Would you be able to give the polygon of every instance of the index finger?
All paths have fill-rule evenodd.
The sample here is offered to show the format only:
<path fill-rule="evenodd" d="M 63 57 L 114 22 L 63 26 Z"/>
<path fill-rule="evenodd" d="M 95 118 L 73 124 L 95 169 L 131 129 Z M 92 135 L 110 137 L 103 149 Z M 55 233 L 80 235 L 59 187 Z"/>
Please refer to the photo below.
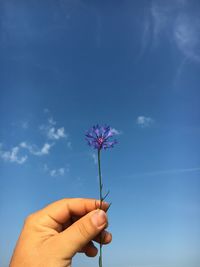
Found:
<path fill-rule="evenodd" d="M 79 216 L 81 217 L 85 215 L 93 210 L 100 208 L 100 201 L 95 199 L 75 198 L 66 198 L 55 202 L 47 206 L 43 209 L 42 208 L 41 212 L 44 213 L 49 216 L 59 224 L 63 224 L 69 220 L 72 216 Z M 102 204 L 101 208 L 105 211 L 109 208 L 109 204 L 105 202 L 102 202 Z"/>

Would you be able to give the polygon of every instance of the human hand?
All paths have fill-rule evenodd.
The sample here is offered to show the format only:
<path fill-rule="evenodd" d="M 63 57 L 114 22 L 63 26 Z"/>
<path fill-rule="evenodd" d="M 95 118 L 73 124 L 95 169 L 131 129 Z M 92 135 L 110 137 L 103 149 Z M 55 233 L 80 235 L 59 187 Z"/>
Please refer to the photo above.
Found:
<path fill-rule="evenodd" d="M 12 257 L 10 267 L 71 267 L 72 257 L 78 252 L 84 252 L 88 257 L 95 257 L 98 251 L 91 240 L 93 240 L 99 243 L 102 238 L 102 243 L 105 244 L 110 243 L 112 238 L 111 234 L 105 230 L 108 222 L 106 212 L 110 204 L 103 202 L 102 205 L 102 210 L 99 210 L 100 202 L 93 199 L 81 199 L 74 198 L 70 199 L 63 199 L 53 203 L 42 209 L 28 216 L 26 220 Z"/>

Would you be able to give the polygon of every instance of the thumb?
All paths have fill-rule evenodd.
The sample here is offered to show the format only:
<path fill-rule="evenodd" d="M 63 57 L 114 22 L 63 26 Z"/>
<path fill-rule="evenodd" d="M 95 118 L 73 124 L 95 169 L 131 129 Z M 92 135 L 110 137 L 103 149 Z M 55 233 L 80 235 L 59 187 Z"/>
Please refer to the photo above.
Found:
<path fill-rule="evenodd" d="M 57 249 L 59 246 L 59 253 L 63 254 L 61 256 L 66 258 L 67 257 L 72 257 L 91 241 L 93 239 L 107 226 L 107 217 L 106 213 L 102 210 L 98 209 L 100 210 L 95 210 L 89 213 L 77 221 L 68 228 L 59 234 L 57 242 L 58 244 Z"/>

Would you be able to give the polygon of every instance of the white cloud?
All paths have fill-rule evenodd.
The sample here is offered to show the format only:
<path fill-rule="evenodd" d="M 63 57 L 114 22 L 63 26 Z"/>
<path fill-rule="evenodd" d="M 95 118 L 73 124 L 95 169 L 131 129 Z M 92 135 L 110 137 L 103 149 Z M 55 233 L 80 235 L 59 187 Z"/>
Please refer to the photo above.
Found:
<path fill-rule="evenodd" d="M 44 166 L 44 171 L 46 172 L 52 177 L 64 176 L 66 172 L 69 172 L 69 168 L 67 168 L 67 169 L 63 167 L 56 169 L 50 169 L 47 165 L 46 163 Z"/>
<path fill-rule="evenodd" d="M 95 165 L 99 162 L 98 161 L 96 153 L 91 153 L 91 156 L 93 160 Z"/>
<path fill-rule="evenodd" d="M 199 9 L 195 10 L 190 8 L 191 2 L 184 0 L 174 0 L 173 4 L 168 2 L 169 1 L 164 2 L 161 0 L 154 0 L 151 5 L 150 12 L 152 19 L 153 45 L 157 45 L 161 38 L 165 37 L 168 41 L 168 45 L 174 45 L 182 53 L 184 57 L 193 61 L 200 62 L 200 28 Z"/>
<path fill-rule="evenodd" d="M 4 160 L 4 161 L 15 162 L 19 164 L 22 164 L 27 160 L 28 156 L 26 155 L 22 155 L 21 157 L 21 151 L 30 153 L 31 155 L 38 156 L 42 156 L 47 155 L 49 154 L 51 149 L 55 144 L 56 143 L 52 141 L 56 141 L 62 138 L 66 138 L 67 140 L 67 146 L 68 148 L 72 148 L 71 142 L 72 141 L 68 140 L 68 136 L 65 132 L 64 126 L 59 128 L 55 127 L 56 123 L 57 124 L 53 117 L 49 117 L 48 119 L 48 123 L 45 125 L 40 126 L 40 130 L 44 132 L 47 139 L 52 140 L 51 142 L 49 141 L 44 142 L 43 146 L 39 147 L 37 145 L 28 143 L 24 141 L 22 142 L 18 145 L 12 148 L 11 149 L 10 151 L 6 151 L 2 150 L 2 145 L 0 142 L 0 158 Z M 57 170 L 52 170 L 52 175 L 63 175 L 65 170 L 65 169 L 61 168 Z M 29 127 L 28 122 L 29 121 L 23 121 L 19 124 L 22 128 L 26 129 Z M 49 114 L 49 110 L 45 108 L 44 112 Z"/>
<path fill-rule="evenodd" d="M 122 132 L 114 128 L 111 128 L 111 132 L 115 135 L 119 135 L 123 133 Z"/>
<path fill-rule="evenodd" d="M 152 117 L 138 116 L 136 120 L 136 122 L 140 127 L 144 128 L 149 127 L 154 123 L 154 119 L 150 118 Z"/>
<path fill-rule="evenodd" d="M 27 155 L 21 156 L 19 155 L 20 151 L 20 147 L 16 146 L 10 149 L 12 150 L 8 151 L 3 151 L 1 150 L 2 144 L 0 147 L 0 157 L 5 161 L 14 163 L 21 164 L 25 163 L 28 158 L 28 156 Z"/>
<path fill-rule="evenodd" d="M 28 150 L 30 153 L 36 156 L 41 156 L 50 154 L 49 153 L 51 148 L 54 144 L 45 143 L 41 148 L 39 148 L 35 145 L 30 145 L 25 142 L 23 142 L 20 144 L 20 148 L 21 147 Z"/>
<path fill-rule="evenodd" d="M 63 176 L 65 173 L 65 169 L 64 168 L 60 168 L 58 169 L 54 169 L 50 171 L 50 176 L 54 177 L 57 176 Z"/>
<path fill-rule="evenodd" d="M 52 140 L 59 140 L 60 138 L 64 138 L 68 137 L 66 136 L 64 127 L 62 127 L 57 129 L 54 127 L 50 127 L 52 128 L 49 128 L 47 133 L 47 137 Z"/>
<path fill-rule="evenodd" d="M 200 167 L 196 167 L 194 168 L 190 168 L 174 169 L 158 170 L 156 170 L 148 172 L 134 174 L 134 175 L 139 176 L 139 175 L 146 176 L 153 176 L 170 175 L 176 175 L 184 173 L 191 173 L 200 172 Z"/>
<path fill-rule="evenodd" d="M 142 30 L 141 43 L 141 48 L 138 58 L 140 59 L 143 55 L 149 43 L 151 35 L 151 29 L 150 27 L 151 25 L 149 17 L 147 16 L 148 17 L 144 18 L 142 26 Z"/>
<path fill-rule="evenodd" d="M 52 117 L 48 119 L 49 124 L 54 125 L 56 125 L 56 121 L 52 118 L 54 117 Z"/>
<path fill-rule="evenodd" d="M 48 121 L 47 125 L 42 125 L 39 127 L 41 131 L 43 131 L 47 137 L 48 139 L 53 140 L 58 140 L 62 138 L 66 138 L 68 137 L 66 133 L 65 134 L 65 129 L 64 127 L 56 128 L 55 126 L 57 123 L 51 116 L 48 120 Z"/>
<path fill-rule="evenodd" d="M 45 143 L 41 149 L 41 150 L 37 152 L 37 155 L 45 155 L 49 154 L 50 148 L 54 145 L 52 144 Z"/>
<path fill-rule="evenodd" d="M 151 13 L 153 20 L 153 30 L 154 42 L 156 42 L 157 44 L 159 36 L 161 33 L 165 28 L 169 18 L 169 9 L 162 1 L 162 4 L 161 5 L 158 1 L 154 1 L 152 4 L 151 9 Z"/>
<path fill-rule="evenodd" d="M 14 162 L 18 164 L 22 164 L 26 162 L 28 158 L 29 157 L 25 154 L 26 155 L 20 155 L 22 154 L 22 150 L 28 150 L 29 153 L 33 155 L 38 156 L 48 155 L 50 152 L 51 147 L 55 144 L 52 144 L 46 143 L 40 148 L 39 148 L 35 145 L 30 145 L 25 142 L 21 142 L 18 146 L 15 146 L 9 150 L 5 151 L 6 150 L 2 150 L 2 144 L 0 144 L 0 158 L 7 162 Z"/>
<path fill-rule="evenodd" d="M 195 61 L 200 61 L 200 20 L 199 18 L 181 14 L 177 17 L 176 22 L 174 28 L 174 39 L 176 44 L 178 48 L 182 53 L 185 57 Z"/>

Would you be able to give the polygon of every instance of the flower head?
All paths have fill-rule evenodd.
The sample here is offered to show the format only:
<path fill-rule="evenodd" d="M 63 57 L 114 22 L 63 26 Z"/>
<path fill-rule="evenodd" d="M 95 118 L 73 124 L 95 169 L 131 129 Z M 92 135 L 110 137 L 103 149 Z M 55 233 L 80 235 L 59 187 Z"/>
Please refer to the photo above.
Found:
<path fill-rule="evenodd" d="M 108 140 L 115 135 L 116 135 L 117 131 L 109 126 L 99 126 L 97 123 L 97 125 L 92 127 L 86 134 L 86 140 L 90 146 L 96 149 L 101 150 L 102 148 L 105 149 L 113 147 L 117 142 L 117 140 Z"/>

